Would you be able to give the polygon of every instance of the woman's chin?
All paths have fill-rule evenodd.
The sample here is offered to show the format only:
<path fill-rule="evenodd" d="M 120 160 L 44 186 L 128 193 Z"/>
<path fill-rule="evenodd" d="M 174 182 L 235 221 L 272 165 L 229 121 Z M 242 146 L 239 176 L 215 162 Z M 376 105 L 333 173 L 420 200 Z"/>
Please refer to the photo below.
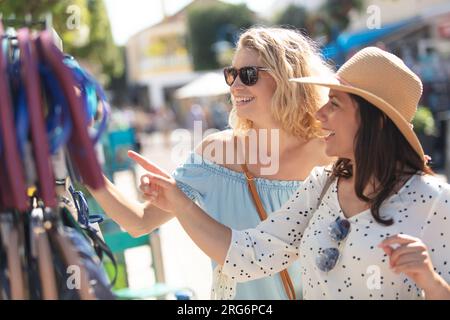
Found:
<path fill-rule="evenodd" d="M 251 119 L 254 118 L 253 112 L 244 106 L 239 106 L 241 107 L 235 107 L 236 109 L 236 113 L 240 118 L 244 118 L 249 120 L 253 120 Z"/>

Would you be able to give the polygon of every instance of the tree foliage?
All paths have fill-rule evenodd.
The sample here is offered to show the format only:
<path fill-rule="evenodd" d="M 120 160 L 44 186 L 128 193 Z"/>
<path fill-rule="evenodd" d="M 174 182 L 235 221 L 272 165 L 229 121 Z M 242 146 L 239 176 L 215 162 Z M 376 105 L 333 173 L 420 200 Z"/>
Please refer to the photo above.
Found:
<path fill-rule="evenodd" d="M 325 42 L 334 41 L 338 34 L 347 28 L 350 22 L 350 11 L 355 10 L 360 11 L 363 6 L 363 0 L 328 0 L 315 12 L 310 12 L 304 7 L 298 5 L 292 4 L 285 8 L 278 16 L 275 20 L 275 23 L 282 26 L 286 25 L 305 30 L 314 39 L 325 38 Z"/>
<path fill-rule="evenodd" d="M 350 22 L 350 18 L 349 14 L 351 10 L 355 10 L 360 11 L 363 6 L 363 0 L 327 0 L 319 11 L 323 13 L 323 17 L 329 21 L 329 40 L 332 41 L 338 36 L 338 34 L 347 28 Z"/>
<path fill-rule="evenodd" d="M 64 51 L 89 64 L 93 68 L 96 73 L 101 75 L 104 83 L 108 83 L 113 77 L 120 77 L 123 73 L 124 65 L 120 50 L 114 43 L 108 16 L 103 0 L 41 0 L 37 1 L 17 0 L 0 0 L 0 10 L 4 19 L 11 17 L 22 20 L 29 14 L 33 20 L 43 19 L 46 14 L 50 13 L 52 17 L 52 24 L 54 28 L 63 41 Z M 12 25 L 16 27 L 20 27 L 20 25 Z"/>
<path fill-rule="evenodd" d="M 214 69 L 220 67 L 217 50 L 215 52 L 215 45 L 220 41 L 225 41 L 230 42 L 234 47 L 234 42 L 241 31 L 249 27 L 255 23 L 255 18 L 253 13 L 244 4 L 236 5 L 219 2 L 215 2 L 208 5 L 196 6 L 192 6 L 188 11 L 188 44 L 193 60 L 194 70 L 203 70 Z"/>
<path fill-rule="evenodd" d="M 310 15 L 305 7 L 293 4 L 291 4 L 283 10 L 275 19 L 275 24 L 283 26 L 293 27 L 297 29 L 307 29 L 310 18 Z"/>

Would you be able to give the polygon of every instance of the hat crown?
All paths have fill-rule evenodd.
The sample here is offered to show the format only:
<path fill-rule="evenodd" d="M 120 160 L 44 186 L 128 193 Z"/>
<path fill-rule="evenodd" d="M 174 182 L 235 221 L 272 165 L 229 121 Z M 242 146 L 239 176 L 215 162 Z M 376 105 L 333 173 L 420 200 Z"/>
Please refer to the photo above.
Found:
<path fill-rule="evenodd" d="M 337 74 L 340 79 L 352 86 L 366 91 L 382 99 L 396 109 L 403 117 L 406 121 L 411 122 L 417 109 L 418 104 L 422 93 L 422 83 L 418 76 L 411 71 L 397 56 L 375 47 L 368 47 L 358 52 L 343 65 L 342 65 Z"/>

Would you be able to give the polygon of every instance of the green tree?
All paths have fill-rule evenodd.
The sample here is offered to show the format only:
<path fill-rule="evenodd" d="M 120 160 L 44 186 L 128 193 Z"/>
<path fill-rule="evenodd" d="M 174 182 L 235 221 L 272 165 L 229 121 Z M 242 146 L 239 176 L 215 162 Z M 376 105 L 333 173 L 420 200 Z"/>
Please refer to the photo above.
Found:
<path fill-rule="evenodd" d="M 323 44 L 333 40 L 341 32 L 347 28 L 350 22 L 349 14 L 352 9 L 361 10 L 363 5 L 363 0 L 328 0 L 315 12 L 309 12 L 305 7 L 293 4 L 286 7 L 274 20 L 277 25 L 288 26 L 292 26 L 298 29 L 304 30 L 311 37 L 319 41 Z"/>
<path fill-rule="evenodd" d="M 283 26 L 290 26 L 294 27 L 298 29 L 302 29 L 307 30 L 309 26 L 308 25 L 310 17 L 309 13 L 305 7 L 296 5 L 295 4 L 291 4 L 283 10 L 275 19 L 275 24 Z"/>
<path fill-rule="evenodd" d="M 236 5 L 219 2 L 213 2 L 208 4 L 192 6 L 188 9 L 188 46 L 193 60 L 194 70 L 201 70 L 215 69 L 221 66 L 215 46 L 218 41 L 226 41 L 234 45 L 234 41 L 240 31 L 249 27 L 255 23 L 255 16 L 244 4 Z"/>
<path fill-rule="evenodd" d="M 419 106 L 415 115 L 412 122 L 414 127 L 413 126 L 414 130 L 417 134 L 428 135 L 434 135 L 436 132 L 436 128 L 435 121 L 433 115 L 431 111 L 428 107 L 424 106 Z"/>
<path fill-rule="evenodd" d="M 109 20 L 103 0 L 41 0 L 37 1 L 15 0 L 0 0 L 0 10 L 4 18 L 13 16 L 18 19 L 23 19 L 28 15 L 32 16 L 33 20 L 42 19 L 46 14 L 50 13 L 52 17 L 52 24 L 54 28 L 63 41 L 64 51 L 72 55 L 78 59 L 83 63 L 88 63 L 91 69 L 96 75 L 101 77 L 103 84 L 108 84 L 113 77 L 120 77 L 123 73 L 124 61 L 119 48 L 114 43 L 111 31 Z M 12 25 L 19 28 L 20 24 Z"/>
<path fill-rule="evenodd" d="M 347 28 L 350 22 L 349 14 L 351 10 L 355 10 L 359 11 L 363 8 L 364 0 L 327 0 L 323 5 L 319 11 L 320 21 L 328 21 L 328 38 L 331 42 L 338 34 Z"/>

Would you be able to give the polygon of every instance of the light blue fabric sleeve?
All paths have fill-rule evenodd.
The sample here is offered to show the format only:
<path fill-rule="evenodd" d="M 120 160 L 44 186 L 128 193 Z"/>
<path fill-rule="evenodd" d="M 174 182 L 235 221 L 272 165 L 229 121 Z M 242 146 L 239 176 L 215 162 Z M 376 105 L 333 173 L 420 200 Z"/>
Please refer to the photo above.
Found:
<path fill-rule="evenodd" d="M 234 171 L 203 158 L 199 155 L 192 152 L 182 164 L 176 168 L 172 174 L 179 188 L 191 199 L 197 202 L 200 207 L 214 219 L 235 230 L 243 230 L 255 227 L 261 222 L 248 188 L 247 181 L 243 173 Z M 255 181 L 260 198 L 266 211 L 269 216 L 289 200 L 295 191 L 302 185 L 302 181 L 272 180 L 256 177 Z M 235 299 L 253 299 L 270 300 L 287 299 L 282 282 L 279 276 L 275 276 L 237 284 Z M 296 288 L 297 297 L 301 295 L 301 287 L 300 266 L 298 262 L 294 262 L 289 268 L 291 277 Z"/>
<path fill-rule="evenodd" d="M 178 187 L 185 193 L 187 197 L 196 202 L 201 202 L 202 199 L 207 188 L 205 188 L 208 184 L 208 179 L 211 175 L 210 171 L 205 170 L 202 164 L 201 158 L 193 153 L 190 153 L 186 161 L 179 166 L 173 171 L 172 175 L 176 182 Z"/>

